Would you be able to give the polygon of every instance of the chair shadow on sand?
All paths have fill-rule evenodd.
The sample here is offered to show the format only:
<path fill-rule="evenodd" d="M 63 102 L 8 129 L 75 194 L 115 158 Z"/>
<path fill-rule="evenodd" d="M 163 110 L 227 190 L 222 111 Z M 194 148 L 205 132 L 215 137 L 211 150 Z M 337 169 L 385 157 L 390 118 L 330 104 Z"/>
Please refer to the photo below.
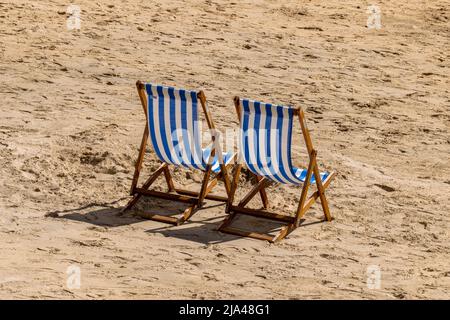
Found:
<path fill-rule="evenodd" d="M 166 237 L 170 237 L 190 241 L 197 242 L 203 244 L 212 244 L 223 243 L 239 239 L 244 239 L 247 241 L 260 241 L 220 232 L 219 233 L 218 228 L 222 221 L 227 215 L 223 213 L 222 215 L 205 219 L 190 222 L 174 228 L 162 227 L 158 227 L 145 231 L 149 233 L 159 233 Z M 275 221 L 255 218 L 256 217 L 242 216 L 232 223 L 240 228 L 249 232 L 259 232 L 273 235 L 280 231 L 284 224 Z M 313 221 L 305 223 L 305 219 L 302 219 L 299 228 L 315 224 L 321 223 L 324 221 Z M 223 206 L 222 204 L 217 206 Z"/>
<path fill-rule="evenodd" d="M 136 204 L 136 208 L 122 213 L 122 207 L 114 207 L 117 203 L 125 199 L 124 198 L 108 203 L 93 203 L 76 208 L 49 212 L 45 216 L 60 219 L 67 219 L 109 228 L 119 227 L 152 220 L 144 218 L 152 214 L 166 215 L 171 216 L 178 215 L 183 212 L 188 204 L 177 203 L 167 200 L 145 196 Z M 228 242 L 242 237 L 222 233 L 216 230 L 221 222 L 226 216 L 224 213 L 210 218 L 203 219 L 198 217 L 203 210 L 224 207 L 223 203 L 214 202 L 210 201 L 202 208 L 196 211 L 194 217 L 198 218 L 187 222 L 180 226 L 176 226 L 153 221 L 156 227 L 145 231 L 147 233 L 158 233 L 166 237 L 171 237 L 203 244 L 211 244 Z M 273 221 L 244 216 L 234 221 L 240 228 L 269 234 L 277 232 L 282 225 Z M 320 221 L 305 223 L 303 218 L 300 227 L 322 222 Z M 102 208 L 89 211 L 90 208 L 98 208 Z"/>
<path fill-rule="evenodd" d="M 48 212 L 45 216 L 57 219 L 64 219 L 87 223 L 102 227 L 111 228 L 123 226 L 150 221 L 155 225 L 155 228 L 143 231 L 147 233 L 159 233 L 166 237 L 173 237 L 206 244 L 223 242 L 235 239 L 238 237 L 226 235 L 222 235 L 215 230 L 224 216 L 185 222 L 182 226 L 176 226 L 146 219 L 145 217 L 152 214 L 156 214 L 170 216 L 174 216 L 179 214 L 185 210 L 188 204 L 185 204 L 147 196 L 143 196 L 136 205 L 135 209 L 122 212 L 123 207 L 117 207 L 116 204 L 128 198 L 124 198 L 108 203 L 92 203 L 76 208 Z M 223 207 L 224 203 L 213 202 L 211 201 L 196 211 L 194 216 L 199 214 L 201 211 L 217 207 Z M 210 222 L 217 219 L 216 223 Z M 94 210 L 88 210 L 92 208 L 97 208 Z"/>
<path fill-rule="evenodd" d="M 105 227 L 118 227 L 135 223 L 142 222 L 142 219 L 133 215 L 129 214 L 122 215 L 120 207 L 113 206 L 126 198 L 121 199 L 107 203 L 91 203 L 77 208 L 53 211 L 47 213 L 45 216 L 60 219 L 65 219 L 82 222 Z M 90 211 L 88 210 L 92 208 L 101 208 Z"/>

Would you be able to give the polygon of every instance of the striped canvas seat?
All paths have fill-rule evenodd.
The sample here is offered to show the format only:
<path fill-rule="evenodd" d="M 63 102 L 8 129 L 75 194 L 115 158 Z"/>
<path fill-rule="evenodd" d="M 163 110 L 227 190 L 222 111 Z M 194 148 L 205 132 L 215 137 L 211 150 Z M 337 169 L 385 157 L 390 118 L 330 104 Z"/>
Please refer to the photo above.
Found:
<path fill-rule="evenodd" d="M 225 233 L 273 242 L 277 242 L 284 238 L 304 221 L 303 216 L 306 212 L 315 202 L 319 197 L 326 221 L 332 220 L 325 193 L 332 180 L 335 176 L 335 172 L 326 172 L 320 173 L 317 161 L 317 151 L 313 146 L 310 134 L 306 124 L 304 113 L 302 109 L 270 104 L 246 99 L 241 99 L 236 96 L 234 102 L 240 125 L 240 134 L 239 138 L 240 148 L 240 160 L 235 169 L 226 209 L 230 215 L 224 219 L 218 230 Z M 301 185 L 301 191 L 295 216 L 287 215 L 268 211 L 269 201 L 266 189 L 272 182 L 295 185 Z M 299 168 L 293 166 L 291 155 L 293 128 L 293 118 L 298 116 L 301 132 L 308 154 L 308 162 L 307 169 Z M 233 225 L 236 218 L 243 215 L 254 217 L 276 222 L 283 225 L 275 235 L 271 232 L 261 233 L 255 230 L 243 229 Z M 254 176 L 252 189 L 242 196 L 238 204 L 233 206 L 234 199 L 238 186 L 243 165 L 247 167 L 251 176 Z M 261 209 L 247 207 L 259 192 L 262 207 Z M 313 182 L 317 186 L 316 190 L 308 197 L 308 191 Z M 275 227 L 270 231 L 275 231 Z"/>
<path fill-rule="evenodd" d="M 205 199 L 226 202 L 231 188 L 228 173 L 236 157 L 233 152 L 223 153 L 221 148 L 219 136 L 210 112 L 207 107 L 205 94 L 201 89 L 197 92 L 168 87 L 137 81 L 136 86 L 140 101 L 147 120 L 145 126 L 134 171 L 130 192 L 132 197 L 122 211 L 125 211 L 134 207 L 142 196 L 148 196 L 177 202 L 185 204 L 183 213 L 166 215 L 153 212 L 145 212 L 145 218 L 175 225 L 181 225 L 203 206 Z M 172 167 L 195 169 L 201 170 L 203 175 L 200 187 L 198 191 L 175 184 L 171 171 Z M 144 162 L 147 146 L 149 140 L 158 159 L 162 162 L 139 187 L 139 179 Z M 202 148 L 201 120 L 199 118 L 199 111 L 204 114 L 208 129 L 212 136 L 208 136 L 208 147 Z M 159 177 L 164 177 L 168 190 L 164 192 L 151 187 Z M 224 184 L 226 196 L 211 193 L 220 181 Z"/>
<path fill-rule="evenodd" d="M 304 184 L 306 177 L 307 169 L 295 168 L 292 163 L 291 152 L 292 132 L 294 113 L 295 109 L 280 105 L 276 105 L 245 99 L 240 99 L 240 109 L 241 121 L 240 142 L 241 158 L 250 171 L 259 176 L 267 178 L 275 182 L 297 185 Z M 322 182 L 328 177 L 329 172 L 324 172 L 320 174 Z M 312 175 L 310 182 L 315 184 L 315 177 Z"/>
<path fill-rule="evenodd" d="M 146 83 L 145 88 L 148 99 L 148 119 L 150 138 L 151 143 L 159 159 L 165 163 L 205 171 L 211 154 L 211 147 L 202 148 L 201 142 L 198 109 L 199 101 L 197 96 L 197 92 L 179 89 Z M 233 158 L 233 154 L 230 152 L 226 153 L 222 153 L 222 158 L 216 154 L 211 163 L 213 172 L 218 173 L 220 170 L 220 161 L 223 161 L 225 165 L 229 164 Z"/>

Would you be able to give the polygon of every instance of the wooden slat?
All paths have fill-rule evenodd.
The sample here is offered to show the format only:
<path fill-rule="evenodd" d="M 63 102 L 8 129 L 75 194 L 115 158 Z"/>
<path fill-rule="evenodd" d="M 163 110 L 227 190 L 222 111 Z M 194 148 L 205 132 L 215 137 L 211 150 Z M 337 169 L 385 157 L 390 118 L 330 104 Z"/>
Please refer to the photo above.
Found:
<path fill-rule="evenodd" d="M 140 188 L 136 188 L 136 192 L 143 195 L 151 196 L 164 199 L 187 203 L 197 203 L 198 200 L 194 198 L 186 196 L 175 194 L 166 193 L 153 190 L 148 190 Z"/>
<path fill-rule="evenodd" d="M 267 186 L 267 185 L 270 181 L 266 178 L 262 178 L 253 188 L 239 203 L 238 206 L 240 207 L 244 207 L 259 191 L 263 188 Z"/>
<path fill-rule="evenodd" d="M 170 224 L 177 225 L 179 219 L 174 217 L 165 216 L 156 214 L 152 214 L 147 212 L 140 212 L 136 214 L 146 219 L 148 219 Z"/>
<path fill-rule="evenodd" d="M 306 211 L 316 202 L 317 198 L 319 198 L 319 193 L 320 192 L 316 191 L 308 198 L 308 200 L 305 205 L 302 209 L 300 215 L 301 216 L 303 216 Z M 324 190 L 326 190 L 329 185 L 334 178 L 335 176 L 335 172 L 331 172 L 330 174 L 324 182 L 323 185 Z"/>
<path fill-rule="evenodd" d="M 194 197 L 198 197 L 199 193 L 194 191 L 177 188 L 175 188 L 175 192 L 179 193 L 180 194 L 189 196 Z M 205 199 L 224 202 L 228 201 L 228 197 L 212 194 L 207 194 L 205 197 Z"/>
<path fill-rule="evenodd" d="M 272 220 L 284 222 L 291 223 L 295 221 L 294 217 L 287 216 L 265 211 L 254 209 L 245 208 L 238 206 L 231 206 L 231 212 L 238 212 L 238 213 L 267 219 Z"/>
<path fill-rule="evenodd" d="M 159 176 L 165 169 L 168 165 L 165 163 L 163 163 L 145 182 L 142 186 L 141 189 L 148 189 Z"/>
<path fill-rule="evenodd" d="M 219 231 L 240 236 L 253 238 L 261 240 L 264 240 L 272 242 L 273 240 L 273 236 L 268 235 L 254 232 L 246 231 L 230 227 L 224 227 L 219 230 Z"/>

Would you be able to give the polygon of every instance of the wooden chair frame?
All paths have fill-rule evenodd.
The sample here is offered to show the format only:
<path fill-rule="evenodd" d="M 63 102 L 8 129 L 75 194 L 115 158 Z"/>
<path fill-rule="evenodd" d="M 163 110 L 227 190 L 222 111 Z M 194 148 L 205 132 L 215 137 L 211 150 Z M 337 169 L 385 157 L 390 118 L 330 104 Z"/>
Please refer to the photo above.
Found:
<path fill-rule="evenodd" d="M 148 219 L 175 225 L 180 225 L 189 219 L 195 213 L 197 209 L 202 207 L 204 199 L 227 202 L 228 200 L 231 188 L 227 170 L 233 165 L 233 158 L 228 165 L 220 162 L 220 172 L 210 179 L 212 174 L 212 161 L 216 152 L 222 152 L 219 142 L 214 134 L 212 136 L 212 148 L 211 152 L 201 185 L 201 190 L 197 192 L 176 187 L 173 181 L 168 164 L 163 162 L 159 168 L 151 174 L 141 187 L 137 187 L 149 136 L 149 127 L 147 116 L 147 101 L 145 89 L 145 85 L 142 81 L 137 81 L 136 85 L 138 93 L 146 118 L 146 126 L 142 138 L 133 178 L 130 193 L 133 197 L 124 208 L 122 212 L 132 208 L 143 195 L 155 197 L 190 204 L 179 218 L 155 214 L 148 214 Z M 214 132 L 215 126 L 208 108 L 206 104 L 206 97 L 203 91 L 199 91 L 197 95 L 202 107 L 209 129 Z M 167 192 L 162 192 L 148 189 L 161 174 L 164 174 L 168 190 Z M 217 184 L 220 179 L 224 181 L 227 197 L 211 194 L 210 193 Z"/>
<path fill-rule="evenodd" d="M 265 188 L 273 182 L 266 177 L 257 176 L 257 183 L 242 199 L 237 206 L 233 206 L 233 202 L 237 187 L 242 166 L 242 164 L 237 164 L 231 185 L 231 189 L 228 201 L 226 206 L 226 210 L 229 215 L 217 229 L 221 232 L 268 241 L 273 243 L 281 240 L 300 225 L 301 219 L 306 212 L 316 201 L 319 197 L 326 221 L 331 221 L 332 219 L 325 193 L 325 191 L 335 177 L 336 173 L 332 171 L 325 180 L 321 182 L 319 170 L 316 158 L 318 153 L 313 147 L 310 135 L 307 127 L 303 110 L 300 108 L 294 108 L 294 116 L 298 116 L 303 136 L 309 156 L 309 162 L 307 170 L 306 179 L 303 185 L 298 206 L 294 217 L 279 214 L 266 211 L 268 204 Z M 241 230 L 230 226 L 233 221 L 239 214 L 252 216 L 280 222 L 285 224 L 281 229 L 279 233 L 274 236 L 255 232 Z M 261 195 L 264 210 L 252 209 L 245 207 L 248 203 L 259 191 Z M 317 189 L 308 199 L 307 196 L 311 177 L 314 172 Z M 239 121 L 241 120 L 239 97 L 235 97 L 234 102 Z"/>

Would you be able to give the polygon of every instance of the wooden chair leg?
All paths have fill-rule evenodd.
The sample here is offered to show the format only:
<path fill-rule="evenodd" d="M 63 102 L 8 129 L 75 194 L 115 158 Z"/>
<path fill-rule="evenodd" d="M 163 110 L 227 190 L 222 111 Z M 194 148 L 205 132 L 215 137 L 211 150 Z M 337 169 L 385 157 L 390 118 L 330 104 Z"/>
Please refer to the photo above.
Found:
<path fill-rule="evenodd" d="M 261 188 L 259 192 L 260 194 L 261 199 L 263 204 L 263 208 L 266 209 L 268 208 L 268 198 L 264 187 L 262 188 Z M 263 177 L 256 175 L 254 175 L 258 183 L 259 182 L 263 179 Z"/>
<path fill-rule="evenodd" d="M 197 206 L 196 204 L 193 204 L 184 211 L 182 216 L 178 219 L 176 225 L 180 225 L 184 223 L 186 221 L 194 214 L 196 210 L 195 210 Z"/>
<path fill-rule="evenodd" d="M 198 198 L 198 203 L 197 205 L 200 209 L 203 205 L 203 201 L 206 194 L 207 190 L 208 183 L 211 172 L 211 167 L 212 167 L 209 163 L 206 168 L 206 172 L 205 172 Z"/>
<path fill-rule="evenodd" d="M 221 173 L 221 177 L 224 183 L 226 191 L 228 198 L 230 195 L 231 187 L 229 178 L 228 173 L 227 166 L 223 164 L 221 164 L 220 167 Z"/>
<path fill-rule="evenodd" d="M 233 180 L 232 180 L 230 193 L 228 197 L 228 200 L 226 206 L 226 213 L 229 213 L 232 205 L 239 180 L 240 173 L 242 168 L 242 166 L 241 164 L 237 164 L 235 167 L 235 172 L 233 176 Z"/>
<path fill-rule="evenodd" d="M 148 138 L 149 134 L 148 127 L 146 124 L 145 129 L 142 138 L 140 147 L 138 157 L 135 164 L 135 169 L 131 186 L 130 191 L 130 195 L 133 195 L 137 184 L 142 166 L 143 161 Z"/>
<path fill-rule="evenodd" d="M 222 177 L 221 177 L 224 183 L 227 195 L 227 197 L 230 197 L 232 186 L 232 181 L 231 183 L 228 173 L 229 166 L 230 168 L 235 160 L 236 160 L 237 154 L 235 154 L 228 164 L 229 165 L 221 164 L 220 166 L 221 170 L 220 173 Z"/>
<path fill-rule="evenodd" d="M 232 213 L 226 217 L 222 222 L 217 229 L 219 231 L 223 230 L 222 229 L 227 227 L 233 220 L 236 215 L 236 213 Z"/>
<path fill-rule="evenodd" d="M 329 209 L 327 200 L 324 191 L 324 187 L 323 187 L 318 166 L 316 160 L 314 160 L 314 164 L 313 169 L 318 190 L 318 192 L 321 202 L 325 217 L 327 221 L 331 221 L 332 219 Z M 298 113 L 300 125 L 301 125 L 302 135 L 305 141 L 307 148 L 309 152 L 314 152 L 313 148 L 310 135 L 306 125 L 305 117 L 303 111 L 300 109 L 299 113 Z"/>
<path fill-rule="evenodd" d="M 282 227 L 281 231 L 275 236 L 273 238 L 270 242 L 275 243 L 280 241 L 283 239 L 294 230 L 297 228 L 297 227 L 296 223 L 292 223 Z"/>
<path fill-rule="evenodd" d="M 314 165 L 315 165 L 316 155 L 316 151 L 312 150 L 310 157 L 310 159 L 305 180 L 302 190 L 300 199 L 296 213 L 295 227 L 299 227 L 300 220 L 303 215 L 302 209 L 303 209 L 305 203 L 312 174 Z"/>
<path fill-rule="evenodd" d="M 322 183 L 316 160 L 315 159 L 315 164 L 313 168 L 314 170 L 315 179 L 321 203 L 325 217 L 327 221 L 331 221 L 332 219 L 328 204 L 328 202 L 326 198 L 325 193 L 324 187 Z"/>
<path fill-rule="evenodd" d="M 166 168 L 164 170 L 165 179 L 168 187 L 168 192 L 170 192 L 175 191 L 175 187 L 172 178 L 169 168 L 169 166 L 166 166 Z"/>

